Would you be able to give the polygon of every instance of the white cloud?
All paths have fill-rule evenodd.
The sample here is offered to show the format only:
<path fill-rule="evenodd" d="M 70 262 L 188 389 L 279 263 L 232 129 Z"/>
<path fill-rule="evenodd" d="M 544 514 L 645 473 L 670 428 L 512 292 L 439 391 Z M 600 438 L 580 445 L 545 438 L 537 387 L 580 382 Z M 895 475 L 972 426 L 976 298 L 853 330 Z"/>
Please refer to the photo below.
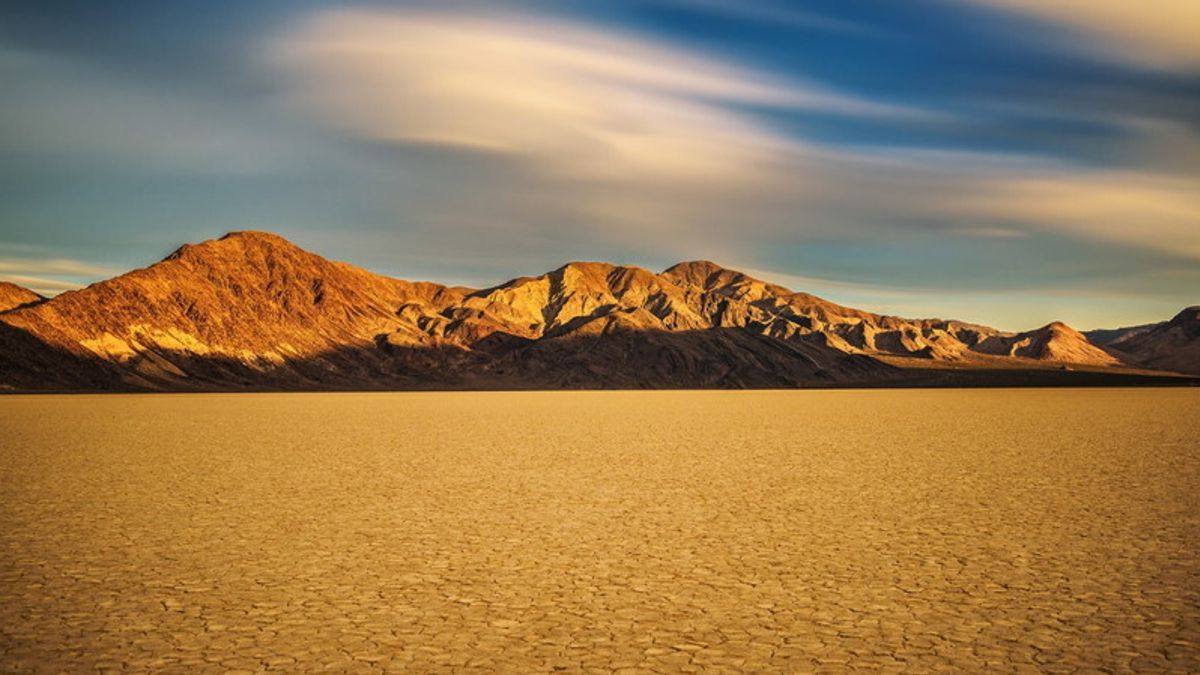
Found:
<path fill-rule="evenodd" d="M 474 19 L 460 16 L 360 10 L 321 12 L 285 34 L 272 48 L 269 59 L 292 75 L 291 99 L 338 125 L 373 139 L 448 145 L 535 158 L 545 169 L 593 179 L 669 179 L 742 181 L 798 144 L 729 110 L 729 104 L 748 104 L 828 111 L 845 115 L 918 115 L 913 111 L 845 95 L 812 83 L 784 82 L 698 55 L 627 36 L 538 19 Z"/>

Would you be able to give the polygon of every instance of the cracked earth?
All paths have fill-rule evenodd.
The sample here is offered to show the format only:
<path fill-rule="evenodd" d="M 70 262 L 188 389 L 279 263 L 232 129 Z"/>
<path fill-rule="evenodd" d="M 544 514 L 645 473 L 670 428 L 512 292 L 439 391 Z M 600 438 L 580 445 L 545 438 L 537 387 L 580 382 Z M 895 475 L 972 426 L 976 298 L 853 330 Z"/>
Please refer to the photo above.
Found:
<path fill-rule="evenodd" d="M 1194 390 L 1062 390 L 141 395 L 0 397 L 0 667 L 3 671 L 330 672 L 552 671 L 585 672 L 819 671 L 1200 670 L 1200 391 Z"/>

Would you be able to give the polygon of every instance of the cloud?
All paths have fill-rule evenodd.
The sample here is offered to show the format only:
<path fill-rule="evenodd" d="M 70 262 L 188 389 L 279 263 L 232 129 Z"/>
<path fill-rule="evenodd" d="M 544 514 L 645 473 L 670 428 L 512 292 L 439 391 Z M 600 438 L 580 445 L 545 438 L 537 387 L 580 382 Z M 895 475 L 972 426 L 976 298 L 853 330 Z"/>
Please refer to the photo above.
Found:
<path fill-rule="evenodd" d="M 72 259 L 60 258 L 10 258 L 0 258 L 0 274 L 15 273 L 46 275 L 89 276 L 100 276 L 109 275 L 115 272 L 110 268 Z"/>
<path fill-rule="evenodd" d="M 1025 223 L 1031 226 L 1070 232 L 1080 236 L 1144 248 L 1158 249 L 1200 261 L 1200 183 L 1191 178 L 1116 171 L 1078 171 L 1036 175 L 1011 175 L 976 181 L 958 193 L 947 196 L 940 206 L 950 212 L 976 218 L 997 218 Z"/>
<path fill-rule="evenodd" d="M 667 179 L 745 181 L 797 143 L 730 109 L 747 105 L 823 111 L 852 116 L 917 115 L 914 111 L 850 96 L 811 83 L 779 80 L 698 55 L 628 36 L 538 18 L 480 19 L 449 15 L 360 10 L 321 12 L 287 32 L 271 49 L 270 61 L 290 74 L 292 100 L 343 128 L 372 139 L 431 144 L 521 156 L 539 161 L 547 169 L 589 179 Z"/>
<path fill-rule="evenodd" d="M 1087 50 L 1116 55 L 1148 66 L 1195 69 L 1200 64 L 1200 3 L 1193 0 L 1148 0 L 1141 2 L 1134 0 L 973 0 L 979 3 L 1052 22 L 1077 34 L 1077 46 Z"/>
<path fill-rule="evenodd" d="M 951 152 L 881 149 L 824 153 L 819 170 L 809 171 L 815 183 L 810 188 L 825 209 L 855 216 L 872 225 L 863 231 L 873 237 L 887 238 L 890 231 L 911 229 L 915 222 L 925 222 L 946 234 L 993 238 L 1021 238 L 1037 232 L 1062 234 L 1139 249 L 1158 251 L 1182 258 L 1200 259 L 1200 193 L 1195 176 L 1186 172 L 1093 168 L 1048 159 L 968 151 Z"/>
<path fill-rule="evenodd" d="M 849 95 L 795 77 L 783 78 L 620 32 L 532 17 L 470 17 L 448 13 L 364 9 L 317 12 L 287 27 L 266 47 L 266 64 L 280 76 L 283 101 L 354 138 L 407 152 L 419 147 L 420 171 L 411 171 L 414 154 L 371 169 L 382 184 L 396 175 L 396 213 L 408 223 L 408 237 L 444 246 L 447 255 L 471 241 L 489 253 L 521 240 L 523 248 L 568 255 L 573 251 L 654 250 L 659 256 L 749 258 L 765 245 L 812 240 L 912 241 L 934 230 L 961 241 L 1018 239 L 1049 232 L 1192 257 L 1200 256 L 1199 209 L 1185 179 L 1160 169 L 1097 170 L 1042 158 L 1002 153 L 837 147 L 782 132 L 745 111 L 753 107 L 816 111 L 837 117 L 929 124 L 936 115 Z M 1165 138 L 1162 123 L 1147 128 L 1154 138 Z M 1168 124 L 1170 134 L 1192 138 L 1192 133 Z M 442 231 L 459 233 L 448 242 Z"/>
<path fill-rule="evenodd" d="M 5 275 L 1 280 L 10 282 L 29 289 L 44 296 L 52 296 L 64 291 L 74 290 L 83 287 L 83 283 L 21 275 Z"/>
<path fill-rule="evenodd" d="M 30 258 L 4 257 L 0 260 L 0 279 L 21 285 L 44 295 L 53 295 L 63 291 L 76 289 L 91 281 L 111 276 L 117 273 L 114 269 L 77 260 L 65 258 Z"/>
<path fill-rule="evenodd" d="M 852 34 L 872 34 L 882 32 L 875 28 L 859 23 L 807 11 L 790 6 L 753 0 L 669 0 L 669 4 L 673 4 L 699 10 L 730 16 L 739 19 L 757 21 L 771 25 Z"/>

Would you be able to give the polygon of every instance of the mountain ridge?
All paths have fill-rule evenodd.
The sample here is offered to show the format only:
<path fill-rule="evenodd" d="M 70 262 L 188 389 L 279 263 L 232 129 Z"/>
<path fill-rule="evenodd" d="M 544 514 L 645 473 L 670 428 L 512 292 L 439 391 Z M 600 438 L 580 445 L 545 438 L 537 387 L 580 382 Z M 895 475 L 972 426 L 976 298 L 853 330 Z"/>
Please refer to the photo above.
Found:
<path fill-rule="evenodd" d="M 269 232 L 243 231 L 180 247 L 159 262 L 52 298 L 14 307 L 0 315 L 0 385 L 11 389 L 124 387 L 138 389 L 538 387 L 728 387 L 866 385 L 899 381 L 922 369 L 985 369 L 1120 368 L 1119 357 L 1090 343 L 1084 335 L 1059 322 L 1018 334 L 953 320 L 900 318 L 855 309 L 758 279 L 706 260 L 680 262 L 659 273 L 639 267 L 587 261 L 570 262 L 548 272 L 478 289 L 396 279 L 321 257 Z"/>

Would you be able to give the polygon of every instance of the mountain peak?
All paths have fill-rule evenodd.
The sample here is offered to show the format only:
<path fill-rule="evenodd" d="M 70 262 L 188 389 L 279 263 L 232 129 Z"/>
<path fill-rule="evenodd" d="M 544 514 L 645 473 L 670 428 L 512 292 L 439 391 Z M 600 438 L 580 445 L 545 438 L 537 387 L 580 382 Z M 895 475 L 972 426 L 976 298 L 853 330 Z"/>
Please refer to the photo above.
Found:
<path fill-rule="evenodd" d="M 203 252 L 235 249 L 261 249 L 265 250 L 276 249 L 292 251 L 304 251 L 302 249 L 283 237 L 273 233 L 262 231 L 245 230 L 229 232 L 219 238 L 207 240 L 194 244 L 184 244 L 169 255 L 165 260 L 172 260 Z"/>
<path fill-rule="evenodd" d="M 1200 321 L 1200 305 L 1194 305 L 1181 310 L 1177 315 L 1170 320 L 1170 323 L 1180 324 L 1187 323 L 1192 323 Z"/>
<path fill-rule="evenodd" d="M 671 266 L 664 271 L 664 273 L 673 273 L 678 274 L 691 273 L 707 275 L 718 272 L 726 271 L 726 268 L 712 261 L 703 259 L 688 261 L 682 261 Z"/>
<path fill-rule="evenodd" d="M 1085 335 L 1061 321 L 1054 321 L 1039 328 L 1018 335 L 1012 343 L 1011 354 L 1039 360 L 1094 365 L 1116 365 L 1118 361 L 1106 352 L 1092 344 Z"/>
<path fill-rule="evenodd" d="M 1200 338 L 1200 304 L 1186 308 L 1180 312 L 1167 323 L 1167 326 L 1178 328 L 1190 338 Z"/>
<path fill-rule="evenodd" d="M 692 285 L 707 288 L 713 280 L 719 277 L 740 274 L 708 260 L 697 260 L 680 262 L 664 270 L 663 275 L 677 279 Z"/>
<path fill-rule="evenodd" d="M 19 307 L 46 299 L 39 294 L 31 290 L 13 283 L 5 281 L 0 281 L 0 312 Z"/>
<path fill-rule="evenodd" d="M 552 273 L 560 273 L 575 272 L 585 276 L 601 276 L 606 275 L 618 267 L 610 263 L 595 261 L 571 261 L 554 270 Z"/>
<path fill-rule="evenodd" d="M 1052 322 L 1032 332 L 1058 332 L 1070 334 L 1079 333 L 1077 331 L 1062 321 L 1052 321 Z"/>
<path fill-rule="evenodd" d="M 229 240 L 250 243 L 291 246 L 295 246 L 292 242 L 277 234 L 265 231 L 251 230 L 240 230 L 238 231 L 231 231 L 220 237 L 217 241 L 225 241 Z"/>

